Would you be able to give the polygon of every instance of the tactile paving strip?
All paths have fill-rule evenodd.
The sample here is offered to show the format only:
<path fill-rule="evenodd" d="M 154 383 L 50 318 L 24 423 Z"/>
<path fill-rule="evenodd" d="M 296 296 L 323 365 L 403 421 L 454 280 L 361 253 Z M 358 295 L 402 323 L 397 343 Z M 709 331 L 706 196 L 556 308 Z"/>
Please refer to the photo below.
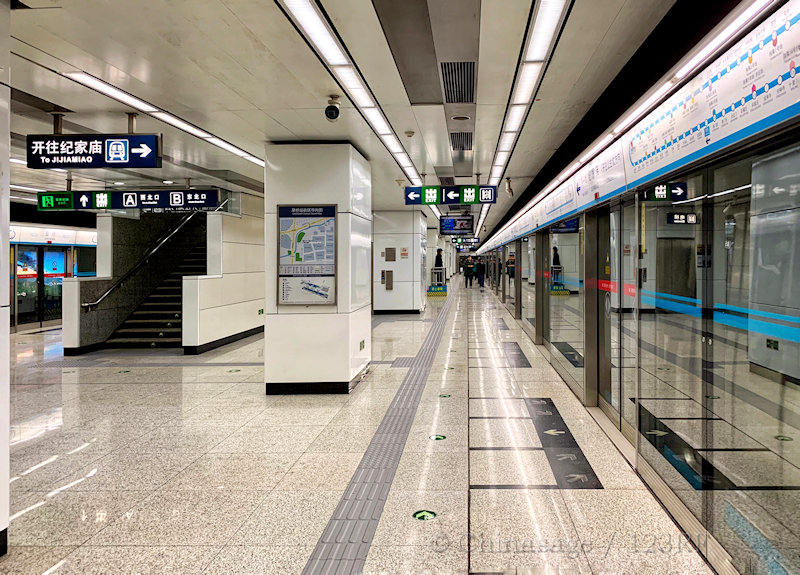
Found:
<path fill-rule="evenodd" d="M 409 371 L 395 396 L 329 522 L 303 571 L 304 575 L 361 574 L 398 465 L 441 338 L 453 299 L 449 297 L 440 311 L 418 353 L 411 362 Z"/>

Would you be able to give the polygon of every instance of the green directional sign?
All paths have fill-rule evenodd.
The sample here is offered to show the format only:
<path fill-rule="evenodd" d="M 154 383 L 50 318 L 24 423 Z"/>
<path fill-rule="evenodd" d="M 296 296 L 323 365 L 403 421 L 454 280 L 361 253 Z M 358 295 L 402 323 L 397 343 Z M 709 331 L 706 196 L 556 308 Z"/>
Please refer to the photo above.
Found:
<path fill-rule="evenodd" d="M 47 192 L 38 194 L 38 211 L 61 210 L 69 210 L 73 209 L 73 196 L 71 192 Z"/>
<path fill-rule="evenodd" d="M 426 205 L 434 205 L 439 204 L 440 188 L 439 186 L 427 186 L 422 188 L 422 203 Z"/>
<path fill-rule="evenodd" d="M 436 517 L 436 513 L 428 510 L 420 510 L 415 512 L 412 516 L 416 519 L 424 521 L 433 519 Z"/>
<path fill-rule="evenodd" d="M 484 204 L 496 203 L 497 195 L 497 186 L 483 185 L 459 185 L 457 186 L 426 186 L 406 187 L 404 191 L 405 205 L 411 205 Z"/>
<path fill-rule="evenodd" d="M 440 394 L 439 397 L 442 398 L 449 398 L 452 396 L 449 394 Z"/>
<path fill-rule="evenodd" d="M 442 435 L 433 435 L 429 436 L 429 439 L 433 440 L 438 441 L 446 439 L 446 436 Z"/>

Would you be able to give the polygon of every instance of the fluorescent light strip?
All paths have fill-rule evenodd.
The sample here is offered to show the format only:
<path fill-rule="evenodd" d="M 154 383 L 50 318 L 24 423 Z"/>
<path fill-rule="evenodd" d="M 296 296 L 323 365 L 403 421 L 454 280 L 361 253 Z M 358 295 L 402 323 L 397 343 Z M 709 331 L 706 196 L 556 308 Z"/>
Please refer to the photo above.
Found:
<path fill-rule="evenodd" d="M 530 103 L 543 66 L 543 62 L 533 62 L 529 63 L 524 63 L 521 68 L 518 76 L 512 98 L 512 104 L 528 104 Z"/>
<path fill-rule="evenodd" d="M 9 160 L 11 163 L 27 166 L 27 162 L 24 160 L 19 159 L 15 158 L 10 158 Z"/>
<path fill-rule="evenodd" d="M 166 112 L 153 112 L 152 116 L 179 129 L 199 138 L 206 139 L 211 138 L 212 135 Z"/>
<path fill-rule="evenodd" d="M 99 79 L 84 72 L 65 72 L 64 76 L 139 110 L 149 114 L 155 118 L 192 135 L 208 142 L 245 159 L 263 166 L 263 161 L 236 147 L 167 112 L 161 111 L 156 107 L 125 92 Z M 52 169 L 56 171 L 67 171 L 60 169 Z M 25 163 L 21 161 L 14 161 L 14 163 Z"/>
<path fill-rule="evenodd" d="M 557 31 L 566 2 L 566 0 L 540 0 L 539 6 L 535 15 L 535 19 L 529 37 L 529 43 L 526 52 L 525 61 L 544 61 L 547 57 L 549 50 Z"/>
<path fill-rule="evenodd" d="M 441 219 L 441 213 L 437 206 L 431 204 L 429 206 L 434 215 L 435 215 L 437 219 Z"/>
<path fill-rule="evenodd" d="M 591 158 L 602 149 L 603 149 L 610 143 L 613 138 L 613 134 L 607 134 L 603 139 L 588 152 L 584 156 L 580 158 L 580 162 L 584 163 Z"/>
<path fill-rule="evenodd" d="M 10 189 L 18 191 L 32 192 L 33 193 L 44 192 L 45 190 L 37 188 L 11 184 L 9 186 Z"/>
<path fill-rule="evenodd" d="M 498 180 L 502 175 L 504 170 L 504 166 L 494 166 L 491 171 L 491 178 L 494 180 Z M 495 185 L 497 184 L 492 184 Z"/>
<path fill-rule="evenodd" d="M 735 35 L 764 8 L 771 4 L 772 0 L 757 0 L 726 27 L 685 64 L 679 70 L 675 75 L 675 80 L 682 80 L 707 60 L 717 49 L 723 45 Z M 614 128 L 613 135 L 609 134 L 591 150 L 581 158 L 580 163 L 584 162 L 601 150 L 610 143 L 614 135 L 618 135 L 636 121 L 670 90 L 674 85 L 672 81 L 667 81 L 654 93 Z M 536 196 L 543 198 L 555 188 L 563 177 L 552 183 Z M 744 186 L 713 194 L 707 197 L 715 197 L 728 194 L 749 187 Z M 535 59 L 533 48 L 535 29 L 525 59 Z M 519 212 L 517 218 L 529 211 L 534 206 L 530 206 Z M 673 203 L 675 204 L 695 202 L 703 197 Z M 500 230 L 498 234 L 503 232 L 516 218 L 514 218 Z"/>
<path fill-rule="evenodd" d="M 415 167 L 402 146 L 394 131 L 373 99 L 370 90 L 347 55 L 346 51 L 333 30 L 328 25 L 312 0 L 280 0 L 316 51 L 327 64 L 331 72 L 338 80 L 350 99 L 359 109 L 375 132 L 379 136 L 413 185 L 420 186 L 421 182 Z"/>
<path fill-rule="evenodd" d="M 363 108 L 375 107 L 375 105 L 367 90 L 362 83 L 354 69 L 350 66 L 337 66 L 333 68 L 334 73 L 339 80 L 351 99 L 358 107 Z"/>
<path fill-rule="evenodd" d="M 581 162 L 577 162 L 571 166 L 567 171 L 563 173 L 559 176 L 558 181 L 561 182 L 567 179 L 581 166 Z"/>
<path fill-rule="evenodd" d="M 501 135 L 498 146 L 498 151 L 503 151 L 510 152 L 513 148 L 514 142 L 516 137 L 516 133 L 512 132 L 506 132 Z"/>
<path fill-rule="evenodd" d="M 32 202 L 33 203 L 37 203 L 38 199 L 36 198 L 29 198 L 12 195 L 9 196 L 10 199 L 14 199 L 22 201 Z"/>
<path fill-rule="evenodd" d="M 392 154 L 396 154 L 404 152 L 404 148 L 403 147 L 396 136 L 392 134 L 388 134 L 386 135 L 381 135 L 380 137 L 381 139 Z"/>
<path fill-rule="evenodd" d="M 509 108 L 504 131 L 509 132 L 518 132 L 525 117 L 527 106 L 525 105 L 513 105 Z"/>
<path fill-rule="evenodd" d="M 208 142 L 214 145 L 243 158 L 251 155 L 250 154 L 224 141 L 219 138 L 215 137 L 211 137 L 204 139 Z"/>
<path fill-rule="evenodd" d="M 158 111 L 158 108 L 123 91 L 99 79 L 84 72 L 67 72 L 63 75 L 73 80 L 143 112 L 150 113 Z"/>
<path fill-rule="evenodd" d="M 737 33 L 746 25 L 763 9 L 773 1 L 771 0 L 756 0 L 753 4 L 744 11 L 732 22 L 727 26 L 682 67 L 679 70 L 676 74 L 676 78 L 681 80 L 705 61 L 708 57 Z"/>
<path fill-rule="evenodd" d="M 387 122 L 378 108 L 367 108 L 362 110 L 363 113 L 375 131 L 380 135 L 389 135 L 394 133 Z"/>
<path fill-rule="evenodd" d="M 490 177 L 488 181 L 488 185 L 495 186 L 499 185 L 500 177 L 498 176 L 496 177 Z"/>
<path fill-rule="evenodd" d="M 262 160 L 256 157 L 252 156 L 244 156 L 244 159 L 249 161 L 260 166 L 261 167 L 265 167 L 265 162 Z"/>
<path fill-rule="evenodd" d="M 508 160 L 510 153 L 506 151 L 501 151 L 496 154 L 494 165 L 497 166 L 505 166 Z"/>
<path fill-rule="evenodd" d="M 291 13 L 298 24 L 304 31 L 311 42 L 330 66 L 348 65 L 347 59 L 330 31 L 315 8 L 309 0 L 284 0 L 284 4 Z"/>
<path fill-rule="evenodd" d="M 615 135 L 619 135 L 622 132 L 629 126 L 640 119 L 644 113 L 648 112 L 651 107 L 666 94 L 673 86 L 672 81 L 668 81 L 650 96 L 621 122 L 615 127 L 613 131 Z"/>
<path fill-rule="evenodd" d="M 406 153 L 402 152 L 403 153 L 394 154 L 394 157 L 398 164 L 403 168 L 413 168 L 413 164 L 410 159 Z"/>

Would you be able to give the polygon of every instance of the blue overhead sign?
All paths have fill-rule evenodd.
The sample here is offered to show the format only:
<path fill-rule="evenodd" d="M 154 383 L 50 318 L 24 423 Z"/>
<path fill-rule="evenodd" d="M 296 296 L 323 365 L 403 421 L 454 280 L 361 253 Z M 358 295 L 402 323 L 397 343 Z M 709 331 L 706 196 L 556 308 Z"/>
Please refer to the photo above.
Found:
<path fill-rule="evenodd" d="M 161 168 L 161 136 L 156 134 L 89 134 L 27 135 L 27 167 L 34 169 L 51 169 L 55 168 L 74 169 L 119 168 Z"/>
<path fill-rule="evenodd" d="M 216 188 L 205 189 L 126 191 L 83 191 L 61 192 L 39 192 L 38 197 L 39 211 L 65 210 L 139 209 L 144 211 L 163 212 L 194 211 L 212 211 L 219 206 L 219 192 Z"/>
<path fill-rule="evenodd" d="M 422 204 L 422 187 L 405 187 L 405 205 L 411 205 Z"/>

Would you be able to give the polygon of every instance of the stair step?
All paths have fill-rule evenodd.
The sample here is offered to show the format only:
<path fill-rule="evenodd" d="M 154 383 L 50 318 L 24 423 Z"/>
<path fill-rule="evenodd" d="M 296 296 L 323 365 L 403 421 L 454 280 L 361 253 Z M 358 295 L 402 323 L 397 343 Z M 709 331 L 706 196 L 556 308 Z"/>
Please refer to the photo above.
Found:
<path fill-rule="evenodd" d="M 148 315 L 167 316 L 168 314 L 174 318 L 175 312 L 168 310 L 143 310 L 137 309 L 130 315 L 135 315 L 139 316 L 144 315 Z M 178 318 L 175 319 L 180 319 L 180 313 L 178 313 Z"/>
<path fill-rule="evenodd" d="M 168 348 L 181 347 L 183 341 L 179 338 L 161 338 L 157 341 L 152 341 L 148 339 L 113 338 L 106 341 L 106 346 L 111 347 L 155 348 Z"/>
<path fill-rule="evenodd" d="M 163 328 L 181 328 L 182 324 L 181 319 L 162 318 L 164 319 L 127 319 L 120 328 L 121 329 L 136 327 L 149 327 L 156 330 Z"/>
<path fill-rule="evenodd" d="M 113 333 L 121 335 L 126 334 L 124 335 L 144 334 L 150 337 L 156 337 L 161 338 L 165 336 L 159 336 L 159 333 L 169 334 L 181 333 L 181 327 L 171 327 L 169 328 L 165 327 L 161 329 L 155 329 L 148 327 L 131 327 L 127 328 L 123 327 L 118 329 Z"/>

